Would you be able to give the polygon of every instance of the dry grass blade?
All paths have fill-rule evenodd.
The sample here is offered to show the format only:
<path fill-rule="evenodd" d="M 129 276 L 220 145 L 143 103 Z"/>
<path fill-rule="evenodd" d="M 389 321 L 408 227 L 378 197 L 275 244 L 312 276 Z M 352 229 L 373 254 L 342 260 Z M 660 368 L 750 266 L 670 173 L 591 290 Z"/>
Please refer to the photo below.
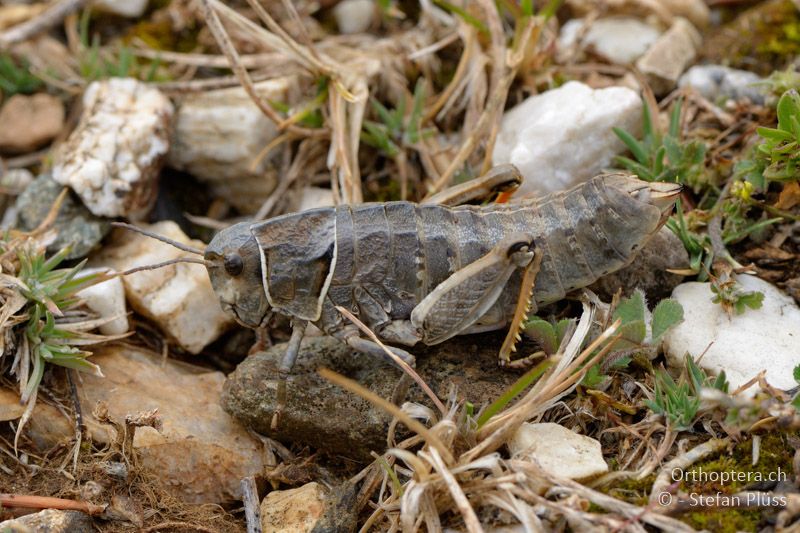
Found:
<path fill-rule="evenodd" d="M 397 418 L 413 431 L 422 437 L 429 446 L 436 448 L 448 464 L 452 464 L 454 459 L 452 454 L 438 437 L 421 423 L 407 415 L 403 410 L 354 381 L 328 369 L 323 368 L 319 370 L 319 374 L 333 383 L 363 398 L 389 414 Z"/>
<path fill-rule="evenodd" d="M 420 455 L 430 462 L 438 473 L 442 476 L 443 480 L 464 520 L 467 531 L 471 533 L 482 533 L 483 530 L 473 508 L 453 475 L 448 469 L 437 452 L 433 447 L 428 455 L 424 452 L 420 452 Z"/>
<path fill-rule="evenodd" d="M 363 333 L 369 336 L 371 340 L 380 346 L 387 356 L 418 384 L 439 410 L 442 415 L 446 414 L 447 410 L 445 406 L 434 392 L 412 367 L 394 353 L 364 324 L 347 309 L 340 306 L 336 306 L 337 310 L 360 329 Z"/>
<path fill-rule="evenodd" d="M 57 24 L 61 21 L 68 15 L 78 10 L 84 5 L 88 3 L 88 0 L 62 0 L 53 4 L 46 10 L 37 16 L 23 23 L 19 24 L 0 34 L 0 50 L 4 50 L 15 44 L 30 38 Z"/>
<path fill-rule="evenodd" d="M 271 120 L 280 128 L 283 120 L 272 107 L 261 98 L 256 90 L 254 83 L 233 44 L 218 15 L 217 10 L 222 6 L 227 14 L 233 13 L 234 19 L 237 20 L 242 16 L 214 0 L 202 0 L 203 9 L 209 29 L 228 60 L 230 67 L 251 99 L 263 114 Z M 327 134 L 321 129 L 312 129 L 289 125 L 286 129 L 302 136 L 317 136 Z"/>

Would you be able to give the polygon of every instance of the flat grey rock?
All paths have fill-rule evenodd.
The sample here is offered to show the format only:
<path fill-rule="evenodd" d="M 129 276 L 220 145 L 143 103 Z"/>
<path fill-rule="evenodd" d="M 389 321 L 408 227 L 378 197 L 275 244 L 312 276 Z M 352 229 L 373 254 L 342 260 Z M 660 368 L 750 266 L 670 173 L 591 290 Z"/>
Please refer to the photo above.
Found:
<path fill-rule="evenodd" d="M 48 253 L 55 253 L 72 242 L 72 249 L 66 259 L 75 259 L 85 257 L 103 238 L 110 230 L 111 226 L 106 219 L 93 215 L 70 190 L 64 199 L 53 227 L 58 232 L 55 241 L 48 246 Z M 33 230 L 44 220 L 64 186 L 57 183 L 48 175 L 40 175 L 17 198 L 16 205 L 19 229 L 26 231 Z"/>
<path fill-rule="evenodd" d="M 354 351 L 343 343 L 331 337 L 316 337 L 304 340 L 299 358 L 288 384 L 288 401 L 277 430 L 272 432 L 270 425 L 276 402 L 277 366 L 286 346 L 282 344 L 250 356 L 228 378 L 223 389 L 222 403 L 225 410 L 255 430 L 285 443 L 307 445 L 329 454 L 346 456 L 358 460 L 370 460 L 369 451 L 381 453 L 386 447 L 386 438 L 390 417 L 367 402 L 322 378 L 316 370 L 322 367 L 331 369 L 352 379 L 385 398 L 390 398 L 402 371 L 383 361 Z M 497 355 L 504 334 L 462 336 L 437 347 L 414 349 L 419 374 L 444 402 L 451 386 L 457 386 L 458 396 L 475 404 L 476 410 L 494 400 L 520 376 L 521 372 L 498 368 Z M 431 406 L 417 385 L 412 385 L 407 399 Z M 399 431 L 398 440 L 407 434 Z"/>

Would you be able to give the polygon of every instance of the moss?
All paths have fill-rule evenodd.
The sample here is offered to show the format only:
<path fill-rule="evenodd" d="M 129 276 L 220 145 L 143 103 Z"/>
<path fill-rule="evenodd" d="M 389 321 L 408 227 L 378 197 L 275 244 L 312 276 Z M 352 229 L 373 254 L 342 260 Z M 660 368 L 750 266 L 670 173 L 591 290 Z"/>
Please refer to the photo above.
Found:
<path fill-rule="evenodd" d="M 680 517 L 682 521 L 699 530 L 713 531 L 719 533 L 735 533 L 739 531 L 756 531 L 760 518 L 760 512 L 751 510 L 724 509 L 706 512 L 702 511 L 687 513 Z"/>
<path fill-rule="evenodd" d="M 649 494 L 656 477 L 656 472 L 642 479 L 629 478 L 604 489 L 602 491 L 613 497 L 617 498 L 632 504 L 643 506 L 648 504 Z"/>
<path fill-rule="evenodd" d="M 771 473 L 782 472 L 788 477 L 792 475 L 792 461 L 795 449 L 788 444 L 789 434 L 772 433 L 762 436 L 758 463 L 752 466 L 752 437 L 735 445 L 731 452 L 713 456 L 694 465 L 685 474 L 679 488 L 681 493 L 699 495 L 711 498 L 718 494 L 722 498 L 746 490 L 771 490 L 769 483 L 759 486 L 759 480 L 768 480 Z M 719 532 L 755 531 L 763 527 L 765 523 L 777 510 L 763 509 L 710 508 L 707 501 L 704 506 L 698 505 L 696 509 L 678 516 L 680 520 L 697 529 Z M 658 472 L 642 479 L 628 478 L 601 489 L 604 493 L 635 505 L 646 506 L 653 483 Z M 711 473 L 741 475 L 750 479 L 720 481 Z"/>
<path fill-rule="evenodd" d="M 770 0 L 747 10 L 730 23 L 708 35 L 703 54 L 705 61 L 724 64 L 753 71 L 766 76 L 775 70 L 782 70 L 800 51 L 800 14 L 791 0 Z"/>
<path fill-rule="evenodd" d="M 772 433 L 762 436 L 758 463 L 752 466 L 752 437 L 744 440 L 736 445 L 730 453 L 712 457 L 696 464 L 686 472 L 680 487 L 682 493 L 712 496 L 719 494 L 721 498 L 746 490 L 770 490 L 770 485 L 762 486 L 776 473 L 781 472 L 788 476 L 792 474 L 792 459 L 795 452 L 788 442 L 788 434 L 778 433 Z M 750 509 L 720 508 L 713 510 L 705 510 L 698 505 L 698 510 L 684 514 L 678 518 L 695 528 L 722 532 L 755 531 L 764 526 L 764 520 L 776 512 L 770 509 Z M 740 475 L 743 479 L 716 480 L 711 473 Z"/>
<path fill-rule="evenodd" d="M 188 53 L 196 51 L 198 44 L 199 27 L 193 28 L 188 28 L 179 32 L 174 32 L 170 20 L 165 19 L 157 22 L 150 20 L 143 20 L 133 25 L 128 31 L 123 41 L 129 42 L 136 38 L 142 41 L 155 50 L 164 50 Z"/>

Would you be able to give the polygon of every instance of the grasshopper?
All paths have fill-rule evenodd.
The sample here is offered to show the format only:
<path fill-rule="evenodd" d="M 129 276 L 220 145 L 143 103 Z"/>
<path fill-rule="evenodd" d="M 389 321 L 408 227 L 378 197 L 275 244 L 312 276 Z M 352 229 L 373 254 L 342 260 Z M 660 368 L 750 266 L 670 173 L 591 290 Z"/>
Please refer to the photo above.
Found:
<path fill-rule="evenodd" d="M 279 371 L 284 383 L 294 364 L 308 322 L 359 351 L 385 357 L 384 347 L 362 337 L 358 328 L 342 316 L 337 307 L 346 308 L 372 330 L 401 359 L 413 363 L 413 356 L 395 345 L 435 345 L 457 335 L 497 330 L 511 325 L 510 337 L 516 336 L 529 308 L 553 302 L 628 264 L 639 250 L 667 219 L 682 186 L 670 183 L 648 183 L 622 173 L 600 175 L 571 189 L 540 198 L 484 205 L 458 205 L 498 188 L 515 188 L 522 180 L 512 166 L 502 166 L 475 182 L 448 190 L 421 204 L 404 201 L 328 207 L 284 215 L 259 223 L 242 222 L 220 231 L 205 249 L 204 260 L 213 287 L 222 304 L 243 326 L 264 328 L 274 311 L 291 317 L 293 332 Z M 500 364 L 509 364 L 513 340 L 501 350 Z M 536 278 L 535 295 L 529 297 Z"/>

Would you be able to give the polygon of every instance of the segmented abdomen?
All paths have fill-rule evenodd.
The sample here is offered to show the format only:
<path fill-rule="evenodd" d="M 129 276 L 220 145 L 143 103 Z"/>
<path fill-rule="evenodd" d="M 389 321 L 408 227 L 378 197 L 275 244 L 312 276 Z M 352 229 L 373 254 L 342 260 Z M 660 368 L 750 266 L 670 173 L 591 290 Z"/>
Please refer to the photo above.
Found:
<path fill-rule="evenodd" d="M 590 284 L 602 275 L 624 266 L 643 239 L 642 226 L 649 226 L 652 212 L 645 213 L 627 193 L 604 185 L 600 179 L 594 179 L 575 189 L 522 203 L 450 207 L 397 202 L 337 207 L 336 212 L 337 257 L 329 295 L 333 303 L 347 307 L 360 314 L 362 320 L 373 326 L 389 320 L 408 319 L 413 308 L 440 283 L 461 268 L 486 254 L 507 235 L 519 233 L 531 236 L 544 254 L 541 270 L 536 280 L 535 299 L 540 305 L 562 299 L 567 292 Z M 520 277 L 518 272 L 511 279 L 491 315 L 503 321 L 511 315 L 517 297 Z"/>

